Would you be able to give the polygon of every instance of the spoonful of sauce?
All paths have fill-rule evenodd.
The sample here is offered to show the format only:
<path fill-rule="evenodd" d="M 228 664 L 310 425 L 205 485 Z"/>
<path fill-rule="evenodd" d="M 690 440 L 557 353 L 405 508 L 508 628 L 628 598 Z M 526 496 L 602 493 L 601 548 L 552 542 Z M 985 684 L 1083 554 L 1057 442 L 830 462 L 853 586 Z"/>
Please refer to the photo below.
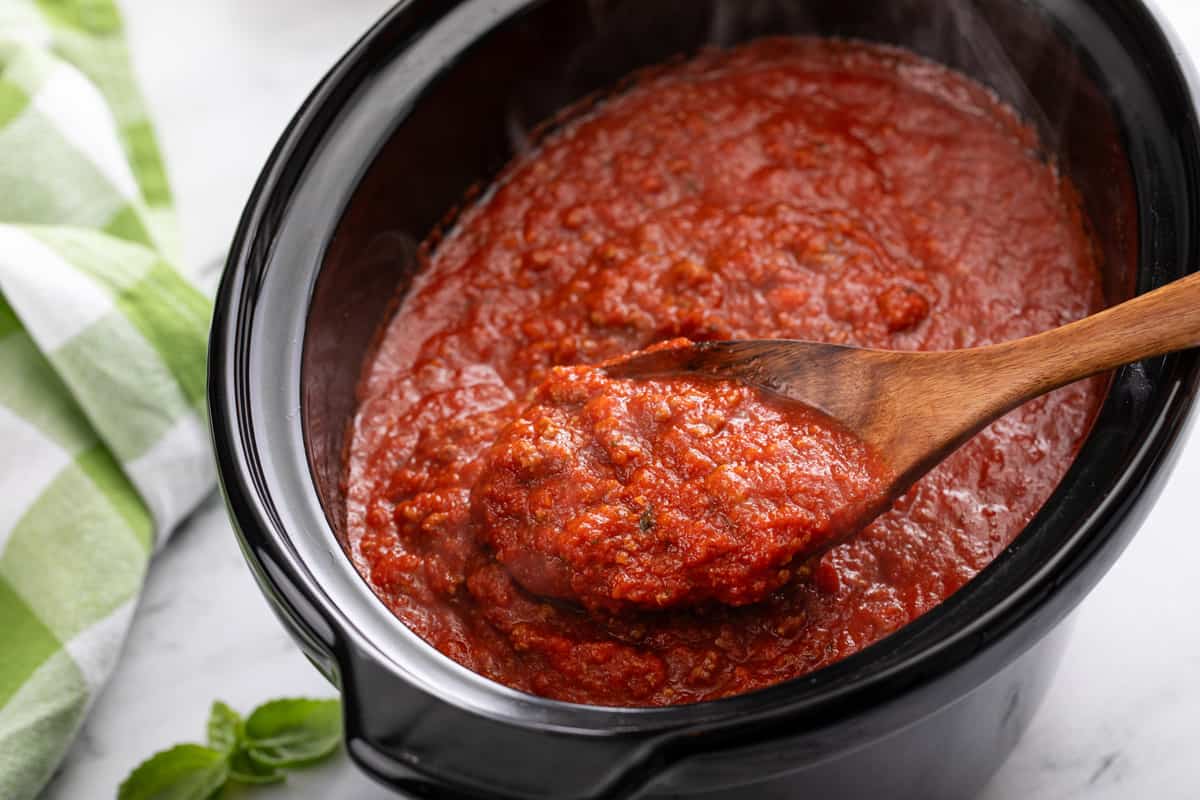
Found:
<path fill-rule="evenodd" d="M 806 560 L 861 530 L 926 473 L 986 425 L 1026 401 L 1069 383 L 1139 360 L 1200 344 L 1200 272 L 1079 321 L 1027 338 L 979 348 L 938 352 L 885 351 L 789 340 L 675 341 L 593 367 L 556 368 L 535 392 L 524 414 L 505 428 L 487 455 L 471 498 L 479 529 L 513 577 L 535 594 L 576 602 L 587 609 L 610 612 L 756 603 L 795 577 Z"/>

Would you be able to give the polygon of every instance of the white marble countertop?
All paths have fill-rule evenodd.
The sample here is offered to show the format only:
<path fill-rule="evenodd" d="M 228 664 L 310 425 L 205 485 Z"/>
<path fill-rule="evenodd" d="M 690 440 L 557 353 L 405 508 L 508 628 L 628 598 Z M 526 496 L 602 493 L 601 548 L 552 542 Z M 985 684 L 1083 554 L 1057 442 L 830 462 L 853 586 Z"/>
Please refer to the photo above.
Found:
<path fill-rule="evenodd" d="M 1170 799 L 1200 797 L 1200 764 L 1193 752 L 1200 710 L 1200 625 L 1195 624 L 1200 592 L 1193 564 L 1200 560 L 1200 544 L 1190 492 L 1200 485 L 1200 430 L 1196 428 L 1161 499 L 1132 545 L 1076 615 L 1075 633 L 1050 697 L 1016 752 L 993 781 L 981 800 Z M 223 253 L 259 168 L 297 105 L 325 71 L 391 0 L 217 0 L 187 4 L 173 0 L 123 0 L 136 65 L 160 133 L 177 196 L 188 259 L 193 266 L 211 262 Z M 214 496 L 178 531 L 156 560 L 118 671 L 97 702 L 61 772 L 46 792 L 48 799 L 75 800 L 112 797 L 119 781 L 144 757 L 173 743 L 200 740 L 209 704 L 218 697 L 245 711 L 263 700 L 283 695 L 332 696 L 332 689 L 303 658 L 272 615 L 246 569 L 220 502 Z M 343 755 L 330 764 L 295 775 L 289 783 L 252 794 L 262 798 L 392 798 L 358 773 Z M 1200 61 L 1200 5 L 1193 0 L 1159 0 L 1185 41 L 1193 42 Z"/>

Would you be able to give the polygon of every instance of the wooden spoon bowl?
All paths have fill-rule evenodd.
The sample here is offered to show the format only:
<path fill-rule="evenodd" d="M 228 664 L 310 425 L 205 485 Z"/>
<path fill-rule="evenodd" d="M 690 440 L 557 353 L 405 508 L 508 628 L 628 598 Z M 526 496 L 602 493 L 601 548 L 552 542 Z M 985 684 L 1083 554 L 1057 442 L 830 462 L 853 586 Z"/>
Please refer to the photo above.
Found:
<path fill-rule="evenodd" d="M 1200 345 L 1200 273 L 1195 273 L 1144 295 L 1069 324 L 1030 337 L 983 347 L 935 352 L 877 350 L 793 340 L 744 340 L 707 342 L 647 352 L 606 368 L 611 377 L 643 379 L 687 375 L 739 381 L 822 411 L 849 429 L 879 453 L 897 476 L 879 504 L 873 504 L 862 525 L 889 508 L 899 495 L 986 425 L 1022 403 L 1070 383 L 1138 360 Z"/>

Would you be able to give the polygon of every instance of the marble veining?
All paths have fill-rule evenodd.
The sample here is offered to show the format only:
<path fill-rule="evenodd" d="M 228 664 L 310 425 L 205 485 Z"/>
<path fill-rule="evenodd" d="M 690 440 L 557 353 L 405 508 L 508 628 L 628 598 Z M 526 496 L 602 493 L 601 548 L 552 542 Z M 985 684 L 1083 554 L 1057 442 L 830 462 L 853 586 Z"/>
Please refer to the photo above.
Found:
<path fill-rule="evenodd" d="M 1160 501 L 1123 557 L 1078 611 L 1065 662 L 1032 728 L 979 800 L 1126 800 L 1130 798 L 1182 799 L 1200 796 L 1200 765 L 1195 756 L 1196 721 L 1200 716 L 1200 628 L 1195 622 L 1200 593 L 1193 566 L 1200 558 L 1192 494 L 1200 483 L 1200 428 L 1194 430 Z M 210 0 L 200 3 L 123 0 L 136 65 L 157 122 L 177 196 L 188 263 L 199 269 L 222 254 L 261 164 L 295 108 L 322 73 L 389 4 L 389 0 Z M 216 697 L 246 711 L 262 700 L 283 695 L 332 695 L 332 690 L 284 635 L 245 568 L 220 501 L 211 496 L 157 556 L 115 679 L 103 691 L 60 773 L 44 795 L 53 800 L 111 798 L 119 781 L 146 755 L 175 743 L 202 739 L 208 706 Z M 361 776 L 345 757 L 293 776 L 289 783 L 255 792 L 255 798 L 349 798 L 379 800 L 392 796 Z M 1192 0 L 1158 0 L 1184 41 L 1194 42 L 1200 59 L 1200 4 Z"/>

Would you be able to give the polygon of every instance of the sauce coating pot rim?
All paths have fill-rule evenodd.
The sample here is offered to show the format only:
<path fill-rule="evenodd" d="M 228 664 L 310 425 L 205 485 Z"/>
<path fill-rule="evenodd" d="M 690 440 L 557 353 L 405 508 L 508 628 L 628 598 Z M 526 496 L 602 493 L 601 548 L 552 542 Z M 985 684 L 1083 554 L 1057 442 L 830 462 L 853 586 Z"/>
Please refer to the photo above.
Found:
<path fill-rule="evenodd" d="M 314 288 L 342 212 L 366 171 L 421 87 L 454 66 L 463 52 L 510 17 L 546 4 L 524 0 L 412 0 L 397 5 L 339 62 L 306 101 L 270 157 L 246 207 L 217 299 L 209 364 L 209 411 L 221 482 L 248 562 L 273 607 L 316 665 L 345 691 L 349 748 L 359 763 L 398 786 L 443 782 L 466 794 L 520 794 L 519 788 L 487 785 L 485 775 L 458 775 L 445 753 L 422 750 L 421 724 L 458 726 L 465 742 L 490 743 L 501 735 L 533 750 L 541 747 L 579 774 L 544 796 L 613 796 L 627 793 L 686 754 L 742 747 L 799 732 L 818 734 L 813 759 L 912 723 L 933 708 L 962 696 L 1031 647 L 1068 614 L 1113 562 L 1148 509 L 1173 460 L 1200 381 L 1200 355 L 1180 354 L 1121 370 L 1087 442 L 1063 484 L 1018 540 L 960 592 L 899 632 L 828 668 L 760 691 L 707 703 L 658 709 L 621 709 L 574 705 L 525 695 L 471 673 L 415 637 L 375 598 L 339 548 L 314 486 L 302 417 L 302 350 Z M 1200 263 L 1200 240 L 1192 228 L 1200 199 L 1200 134 L 1183 55 L 1146 7 L 1113 0 L 1039 3 L 1057 28 L 1090 38 L 1095 50 L 1142 76 L 1142 86 L 1108 88 L 1122 125 L 1137 193 L 1139 224 L 1137 287 L 1140 292 L 1174 279 Z M 402 78 L 411 94 L 390 106 L 369 107 L 383 86 Z M 838 727 L 871 712 L 870 729 Z M 1105 478 L 1102 496 L 1088 482 Z"/>

